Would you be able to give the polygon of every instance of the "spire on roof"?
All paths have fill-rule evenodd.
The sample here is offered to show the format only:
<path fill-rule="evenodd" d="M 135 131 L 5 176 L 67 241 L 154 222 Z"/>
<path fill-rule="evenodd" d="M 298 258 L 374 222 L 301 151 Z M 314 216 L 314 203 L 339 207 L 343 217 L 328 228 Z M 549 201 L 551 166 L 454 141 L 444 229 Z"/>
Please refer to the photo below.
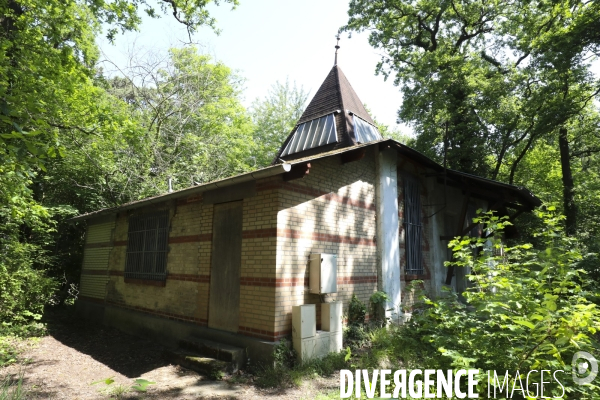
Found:
<path fill-rule="evenodd" d="M 342 71 L 337 65 L 337 49 L 340 47 L 336 45 L 336 63 L 331 70 L 298 121 L 295 127 L 280 148 L 275 159 L 274 163 L 281 159 L 291 160 L 335 149 L 368 142 L 382 138 L 373 121 Z"/>
<path fill-rule="evenodd" d="M 338 34 L 336 36 L 337 42 L 335 48 L 336 49 L 335 52 L 334 66 L 337 66 L 337 61 L 338 49 L 340 48 L 339 44 L 340 36 L 339 31 Z"/>

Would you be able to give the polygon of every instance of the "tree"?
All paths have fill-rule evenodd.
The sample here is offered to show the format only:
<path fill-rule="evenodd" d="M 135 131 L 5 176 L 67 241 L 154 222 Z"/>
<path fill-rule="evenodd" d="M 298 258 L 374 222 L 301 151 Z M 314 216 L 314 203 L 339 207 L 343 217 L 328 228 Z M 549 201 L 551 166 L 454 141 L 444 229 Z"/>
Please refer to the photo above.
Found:
<path fill-rule="evenodd" d="M 354 0 L 350 3 L 350 18 L 344 30 L 371 30 L 370 44 L 386 51 L 377 69 L 384 74 L 397 73 L 396 84 L 401 85 L 404 96 L 399 115 L 401 119 L 414 125 L 418 136 L 416 144 L 419 149 L 439 159 L 446 153 L 449 167 L 513 183 L 516 171 L 524 158 L 542 139 L 557 135 L 563 178 L 563 200 L 568 234 L 573 234 L 576 224 L 568 127 L 569 121 L 582 113 L 596 95 L 599 84 L 589 72 L 589 62 L 584 56 L 598 49 L 598 34 L 589 31 L 598 25 L 599 7 L 591 2 L 572 1 L 511 2 L 502 0 L 495 2 L 420 0 L 408 3 L 397 0 L 368 1 Z"/>
<path fill-rule="evenodd" d="M 129 194 L 129 200 L 161 193 L 167 191 L 167 180 L 172 177 L 174 188 L 182 188 L 248 171 L 252 165 L 251 154 L 253 150 L 251 121 L 240 101 L 241 79 L 220 62 L 213 63 L 209 56 L 198 54 L 195 48 L 189 47 L 184 49 L 171 49 L 167 57 L 155 56 L 145 60 L 137 60 L 124 71 L 125 76 L 108 80 L 110 92 L 128 103 L 132 118 L 140 121 L 144 130 L 143 137 L 136 138 L 136 145 L 125 151 L 131 153 L 120 160 L 124 163 L 118 173 L 129 176 L 128 180 L 141 183 L 137 187 L 138 192 Z M 135 161 L 139 166 L 130 166 L 133 151 L 144 155 Z"/>
<path fill-rule="evenodd" d="M 7 0 L 0 3 L 0 180 L 3 186 L 0 195 L 0 247 L 4 256 L 0 261 L 0 287 L 13 288 L 2 293 L 7 298 L 17 298 L 20 293 L 31 293 L 24 300 L 10 303 L 2 302 L 1 322 L 21 321 L 18 317 L 37 312 L 47 299 L 50 281 L 44 281 L 44 270 L 51 262 L 45 249 L 52 248 L 55 223 L 53 216 L 60 219 L 66 214 L 75 212 L 62 203 L 52 204 L 44 196 L 48 177 L 40 173 L 48 170 L 49 164 L 66 155 L 65 149 L 72 147 L 72 138 L 99 137 L 109 138 L 115 131 L 131 131 L 132 122 L 113 109 L 114 102 L 97 100 L 104 99 L 104 90 L 95 84 L 94 75 L 98 52 L 94 42 L 102 24 L 109 26 L 108 37 L 113 40 L 117 31 L 136 30 L 141 21 L 140 11 L 156 18 L 159 14 L 157 7 L 144 0 L 118 0 L 111 2 L 91 0 Z M 171 13 L 176 20 L 184 24 L 190 33 L 200 25 L 214 26 L 215 22 L 206 11 L 209 0 L 186 2 L 175 0 L 158 1 L 158 7 L 164 13 Z M 224 0 L 236 6 L 236 0 Z M 20 277 L 16 282 L 11 277 Z"/>
<path fill-rule="evenodd" d="M 256 167 L 264 167 L 270 165 L 277 153 L 282 143 L 290 133 L 303 113 L 308 94 L 302 87 L 297 87 L 296 83 L 291 84 L 287 79 L 284 84 L 277 81 L 272 85 L 264 99 L 255 99 L 250 108 L 251 116 L 255 126 L 254 140 L 257 146 Z"/>

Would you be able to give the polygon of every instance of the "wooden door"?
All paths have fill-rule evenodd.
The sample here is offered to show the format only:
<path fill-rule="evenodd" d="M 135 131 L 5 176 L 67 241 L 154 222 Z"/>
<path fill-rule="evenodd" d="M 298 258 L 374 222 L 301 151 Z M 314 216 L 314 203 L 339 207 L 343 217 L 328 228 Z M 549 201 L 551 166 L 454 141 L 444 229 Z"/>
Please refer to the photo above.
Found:
<path fill-rule="evenodd" d="M 213 224 L 210 291 L 208 327 L 233 332 L 237 332 L 239 320 L 240 288 L 241 254 L 242 236 L 242 201 L 214 204 Z"/>

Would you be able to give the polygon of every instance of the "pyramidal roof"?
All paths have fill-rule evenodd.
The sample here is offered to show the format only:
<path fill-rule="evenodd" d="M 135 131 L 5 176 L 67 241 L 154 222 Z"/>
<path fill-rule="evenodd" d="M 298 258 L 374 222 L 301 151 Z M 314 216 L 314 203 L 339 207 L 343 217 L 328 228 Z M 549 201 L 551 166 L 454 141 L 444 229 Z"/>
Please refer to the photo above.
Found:
<path fill-rule="evenodd" d="M 334 65 L 293 129 L 280 148 L 276 158 L 273 163 L 277 164 L 281 160 L 289 160 L 317 154 L 339 148 L 352 146 L 360 143 L 364 143 L 382 138 L 370 116 L 339 66 Z"/>

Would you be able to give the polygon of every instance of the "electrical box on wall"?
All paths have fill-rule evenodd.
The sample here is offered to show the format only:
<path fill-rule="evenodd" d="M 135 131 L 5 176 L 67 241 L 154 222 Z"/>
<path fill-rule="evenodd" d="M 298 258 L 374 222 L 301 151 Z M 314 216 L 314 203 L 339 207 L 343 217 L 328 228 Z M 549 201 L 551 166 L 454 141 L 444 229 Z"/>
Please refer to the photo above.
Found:
<path fill-rule="evenodd" d="M 335 332 L 342 331 L 343 306 L 342 302 L 334 302 L 330 303 L 321 303 L 321 326 L 322 330 L 326 331 Z"/>
<path fill-rule="evenodd" d="M 316 309 L 314 304 L 294 306 L 292 308 L 292 333 L 293 339 L 303 339 L 315 336 L 316 332 Z"/>
<path fill-rule="evenodd" d="M 316 294 L 337 293 L 337 255 L 320 253 L 321 254 L 310 254 L 310 265 L 309 280 L 310 292 Z"/>

